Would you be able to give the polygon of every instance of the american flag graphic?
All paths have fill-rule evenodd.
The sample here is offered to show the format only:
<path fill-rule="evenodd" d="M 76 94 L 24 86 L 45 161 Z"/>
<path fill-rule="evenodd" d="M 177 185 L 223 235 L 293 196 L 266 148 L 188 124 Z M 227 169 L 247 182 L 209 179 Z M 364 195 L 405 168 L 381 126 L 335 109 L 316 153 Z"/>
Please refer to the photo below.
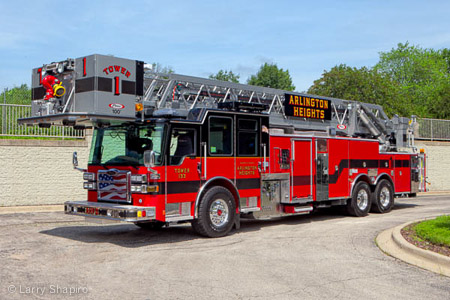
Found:
<path fill-rule="evenodd" d="M 114 175 L 111 175 L 106 173 L 102 173 L 99 170 L 98 179 L 98 193 L 99 199 L 103 200 L 122 201 L 127 201 L 127 172 L 119 172 Z"/>

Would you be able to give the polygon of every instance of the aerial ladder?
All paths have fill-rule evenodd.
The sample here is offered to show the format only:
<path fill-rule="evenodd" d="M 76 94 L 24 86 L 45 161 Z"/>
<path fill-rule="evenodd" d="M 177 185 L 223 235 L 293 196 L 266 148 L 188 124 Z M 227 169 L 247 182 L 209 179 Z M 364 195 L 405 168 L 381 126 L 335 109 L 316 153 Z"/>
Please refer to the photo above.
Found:
<path fill-rule="evenodd" d="M 145 73 L 145 94 L 142 100 L 142 104 L 147 110 L 147 114 L 151 115 L 162 110 L 166 113 L 170 111 L 178 116 L 187 117 L 190 110 L 202 108 L 217 108 L 226 102 L 233 102 L 241 104 L 235 109 L 250 110 L 260 106 L 260 111 L 270 115 L 270 123 L 272 128 L 283 128 L 286 132 L 299 131 L 313 131 L 326 132 L 334 135 L 355 136 L 378 139 L 383 150 L 391 150 L 397 147 L 402 148 L 413 148 L 413 127 L 409 119 L 395 116 L 390 120 L 380 105 L 327 97 L 298 93 L 277 89 L 242 84 L 175 74 L 166 74 L 156 73 L 149 70 Z M 288 116 L 285 112 L 286 95 L 296 95 L 314 99 L 321 99 L 328 100 L 330 104 L 331 116 L 330 120 L 316 120 L 309 118 L 295 118 Z"/>

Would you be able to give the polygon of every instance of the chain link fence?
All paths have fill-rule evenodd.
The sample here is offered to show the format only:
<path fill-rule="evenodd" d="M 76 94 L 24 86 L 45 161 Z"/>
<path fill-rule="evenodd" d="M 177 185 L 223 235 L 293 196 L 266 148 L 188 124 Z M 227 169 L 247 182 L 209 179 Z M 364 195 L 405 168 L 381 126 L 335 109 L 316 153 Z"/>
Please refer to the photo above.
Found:
<path fill-rule="evenodd" d="M 450 141 L 450 120 L 429 119 L 425 118 L 417 118 L 418 128 L 415 128 L 415 139 L 422 140 L 435 140 Z"/>
<path fill-rule="evenodd" d="M 11 137 L 33 137 L 56 138 L 85 139 L 85 130 L 76 130 L 72 127 L 58 126 L 52 126 L 49 128 L 41 128 L 37 125 L 33 126 L 20 125 L 17 123 L 17 119 L 23 118 L 31 116 L 31 105 L 7 104 L 0 104 L 0 136 Z"/>

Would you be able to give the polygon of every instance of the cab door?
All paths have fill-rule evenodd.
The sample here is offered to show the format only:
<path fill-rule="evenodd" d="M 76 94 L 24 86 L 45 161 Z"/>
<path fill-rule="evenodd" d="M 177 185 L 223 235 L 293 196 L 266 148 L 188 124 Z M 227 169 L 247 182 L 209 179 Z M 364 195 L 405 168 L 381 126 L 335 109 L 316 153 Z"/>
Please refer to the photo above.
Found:
<path fill-rule="evenodd" d="M 201 154 L 202 158 L 200 169 L 202 182 L 205 182 L 212 178 L 219 177 L 224 177 L 234 182 L 235 177 L 235 156 L 236 148 L 234 135 L 235 129 L 235 121 L 233 115 L 210 115 L 207 119 L 206 125 L 203 129 L 202 144 L 202 150 Z"/>
<path fill-rule="evenodd" d="M 260 194 L 261 178 L 261 172 L 264 172 L 264 159 L 263 154 L 268 145 L 262 141 L 261 132 L 261 121 L 259 117 L 253 116 L 236 116 L 236 165 L 235 169 L 236 179 L 236 184 L 241 200 L 241 208 L 247 208 L 256 207 L 258 198 Z"/>
<path fill-rule="evenodd" d="M 200 163 L 199 148 L 199 127 L 185 124 L 179 124 L 175 123 L 171 125 L 167 143 L 168 147 L 166 154 L 166 167 L 165 182 L 166 220 L 170 221 L 170 218 L 180 218 L 191 215 L 191 204 L 195 202 L 197 194 L 200 188 L 200 175 L 198 171 L 198 164 Z"/>

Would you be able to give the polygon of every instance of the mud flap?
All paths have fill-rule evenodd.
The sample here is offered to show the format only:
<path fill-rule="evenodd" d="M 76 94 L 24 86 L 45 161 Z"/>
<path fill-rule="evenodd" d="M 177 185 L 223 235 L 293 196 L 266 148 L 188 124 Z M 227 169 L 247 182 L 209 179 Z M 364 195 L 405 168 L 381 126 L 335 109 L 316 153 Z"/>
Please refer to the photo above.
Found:
<path fill-rule="evenodd" d="M 236 230 L 240 229 L 240 214 L 236 214 L 235 216 L 234 223 L 234 227 Z"/>

